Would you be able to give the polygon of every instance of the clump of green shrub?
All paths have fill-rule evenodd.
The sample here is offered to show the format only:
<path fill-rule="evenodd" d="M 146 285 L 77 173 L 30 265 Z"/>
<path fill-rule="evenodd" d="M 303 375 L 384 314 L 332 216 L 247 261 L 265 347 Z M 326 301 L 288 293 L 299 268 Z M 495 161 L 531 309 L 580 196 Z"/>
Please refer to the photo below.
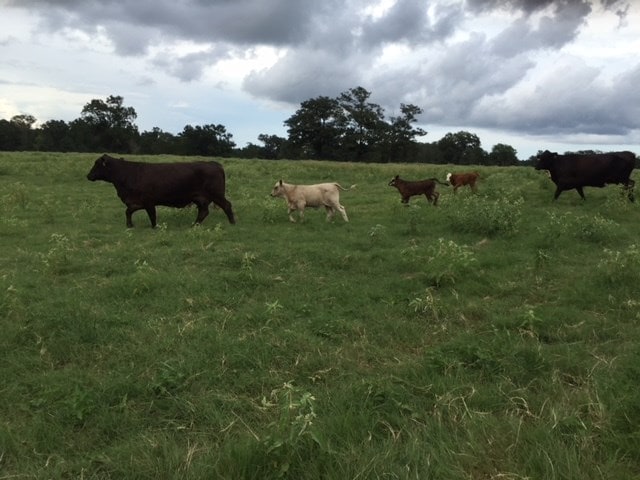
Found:
<path fill-rule="evenodd" d="M 295 385 L 291 382 L 285 382 L 282 387 L 273 389 L 269 398 L 263 397 L 261 408 L 267 412 L 276 411 L 277 419 L 269 425 L 268 432 L 261 441 L 266 448 L 266 452 L 269 456 L 272 470 L 282 477 L 286 476 L 294 464 L 299 464 L 301 459 L 299 455 L 328 450 L 326 443 L 321 437 L 315 423 L 317 416 L 315 409 L 315 397 L 309 392 Z"/>
<path fill-rule="evenodd" d="M 42 262 L 46 270 L 54 274 L 59 274 L 64 273 L 69 269 L 73 255 L 74 247 L 68 237 L 63 234 L 53 233 L 50 237 L 49 242 L 51 246 L 49 250 L 45 253 L 40 254 Z"/>
<path fill-rule="evenodd" d="M 504 197 L 497 199 L 490 199 L 475 195 L 461 198 L 459 202 L 450 209 L 449 223 L 454 231 L 466 233 L 476 233 L 488 236 L 501 235 L 512 235 L 517 233 L 521 219 L 524 200 L 520 197 L 515 199 Z"/>
<path fill-rule="evenodd" d="M 263 201 L 261 206 L 262 212 L 262 221 L 268 224 L 272 224 L 282 220 L 284 217 L 286 220 L 286 205 L 283 205 L 282 201 L 275 201 L 270 198 Z"/>
<path fill-rule="evenodd" d="M 605 248 L 601 259 L 598 264 L 598 268 L 604 278 L 611 283 L 636 284 L 640 279 L 640 246 L 636 244 L 632 244 L 622 251 L 614 250 Z"/>
<path fill-rule="evenodd" d="M 459 245 L 452 240 L 447 240 L 440 238 L 436 243 L 423 248 L 414 243 L 409 248 L 402 251 L 403 256 L 410 261 L 412 266 L 418 266 L 422 269 L 432 285 L 436 287 L 440 287 L 444 284 L 454 284 L 459 276 L 471 268 L 471 266 L 476 260 L 473 250 L 469 247 L 465 245 Z"/>
<path fill-rule="evenodd" d="M 615 234 L 619 228 L 618 224 L 612 220 L 605 218 L 598 213 L 591 215 L 577 215 L 571 212 L 567 212 L 560 214 L 550 211 L 548 223 L 538 229 L 544 232 L 548 231 L 551 239 L 560 236 L 571 236 L 577 239 L 588 241 L 596 243 L 601 243 L 610 240 Z"/>

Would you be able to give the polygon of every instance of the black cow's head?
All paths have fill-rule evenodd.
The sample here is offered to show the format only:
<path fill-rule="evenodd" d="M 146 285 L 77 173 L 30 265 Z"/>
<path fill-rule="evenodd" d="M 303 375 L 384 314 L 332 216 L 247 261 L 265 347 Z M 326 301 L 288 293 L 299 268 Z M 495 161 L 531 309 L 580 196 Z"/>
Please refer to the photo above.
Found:
<path fill-rule="evenodd" d="M 537 155 L 538 160 L 535 166 L 535 169 L 540 170 L 551 170 L 554 160 L 558 157 L 557 153 L 546 150 L 545 151 Z"/>
<path fill-rule="evenodd" d="M 399 175 L 396 175 L 395 177 L 391 179 L 391 180 L 388 184 L 388 186 L 397 186 L 397 180 L 399 180 Z"/>
<path fill-rule="evenodd" d="M 112 169 L 111 166 L 114 160 L 116 159 L 106 154 L 104 154 L 95 161 L 94 165 L 88 174 L 87 179 L 91 181 L 102 180 L 109 181 L 111 178 L 111 173 Z"/>

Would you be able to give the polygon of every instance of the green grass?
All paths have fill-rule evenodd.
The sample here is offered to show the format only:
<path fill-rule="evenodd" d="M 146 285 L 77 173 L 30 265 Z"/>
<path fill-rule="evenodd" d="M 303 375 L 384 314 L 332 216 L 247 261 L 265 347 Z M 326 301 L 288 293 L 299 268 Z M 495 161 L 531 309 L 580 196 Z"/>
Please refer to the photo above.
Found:
<path fill-rule="evenodd" d="M 144 212 L 134 214 L 135 229 L 125 229 L 124 208 L 111 185 L 85 180 L 96 154 L 2 153 L 0 161 L 0 478 L 316 478 L 551 479 L 631 479 L 640 477 L 640 209 L 622 200 L 617 187 L 586 189 L 587 202 L 567 191 L 554 204 L 551 181 L 531 168 L 480 167 L 479 195 L 439 186 L 440 202 L 435 208 L 415 196 L 407 207 L 387 183 L 396 173 L 407 179 L 434 177 L 465 168 L 443 165 L 380 165 L 290 161 L 222 160 L 238 225 L 231 226 L 218 208 L 198 227 L 192 227 L 196 209 L 158 209 L 159 228 L 152 230 Z M 284 202 L 268 195 L 279 178 L 292 183 L 338 182 L 358 187 L 340 196 L 351 221 L 326 223 L 324 211 L 308 210 L 304 223 L 289 223 Z M 137 157 L 152 161 L 187 160 L 168 157 Z"/>

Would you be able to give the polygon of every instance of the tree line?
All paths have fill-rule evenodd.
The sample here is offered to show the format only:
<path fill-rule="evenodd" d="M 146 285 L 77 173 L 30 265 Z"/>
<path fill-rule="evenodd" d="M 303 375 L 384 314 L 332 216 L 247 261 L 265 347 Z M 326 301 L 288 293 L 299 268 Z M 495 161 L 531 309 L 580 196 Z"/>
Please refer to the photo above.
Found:
<path fill-rule="evenodd" d="M 489 153 L 483 149 L 478 135 L 465 131 L 450 133 L 431 143 L 420 142 L 416 139 L 428 133 L 415 125 L 422 111 L 420 107 L 410 104 L 400 104 L 398 115 L 387 117 L 383 108 L 370 100 L 371 93 L 361 87 L 355 87 L 334 98 L 322 96 L 303 101 L 293 115 L 284 121 L 288 137 L 260 133 L 257 139 L 261 144 L 248 143 L 245 147 L 237 147 L 230 132 L 222 124 L 187 125 L 176 135 L 156 127 L 141 133 L 135 123 L 137 116 L 135 109 L 124 105 L 124 97 L 111 95 L 104 100 L 93 99 L 83 107 L 79 118 L 69 122 L 61 120 L 49 120 L 36 127 L 37 120 L 29 114 L 16 115 L 9 120 L 0 119 L 0 150 L 7 151 L 110 152 L 124 154 L 163 154 L 272 159 L 310 159 L 361 162 L 408 162 L 495 165 L 515 165 L 519 163 L 516 150 L 507 144 L 496 144 Z"/>

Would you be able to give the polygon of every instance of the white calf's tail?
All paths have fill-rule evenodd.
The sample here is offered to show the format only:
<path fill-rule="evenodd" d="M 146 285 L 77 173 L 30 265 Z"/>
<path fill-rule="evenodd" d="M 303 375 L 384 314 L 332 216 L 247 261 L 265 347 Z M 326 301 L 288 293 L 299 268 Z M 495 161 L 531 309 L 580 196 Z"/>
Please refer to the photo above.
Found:
<path fill-rule="evenodd" d="M 345 188 L 340 185 L 341 184 L 336 183 L 335 184 L 340 190 L 344 191 L 348 191 L 353 189 L 356 188 L 357 185 L 355 184 L 351 185 L 349 188 Z"/>

